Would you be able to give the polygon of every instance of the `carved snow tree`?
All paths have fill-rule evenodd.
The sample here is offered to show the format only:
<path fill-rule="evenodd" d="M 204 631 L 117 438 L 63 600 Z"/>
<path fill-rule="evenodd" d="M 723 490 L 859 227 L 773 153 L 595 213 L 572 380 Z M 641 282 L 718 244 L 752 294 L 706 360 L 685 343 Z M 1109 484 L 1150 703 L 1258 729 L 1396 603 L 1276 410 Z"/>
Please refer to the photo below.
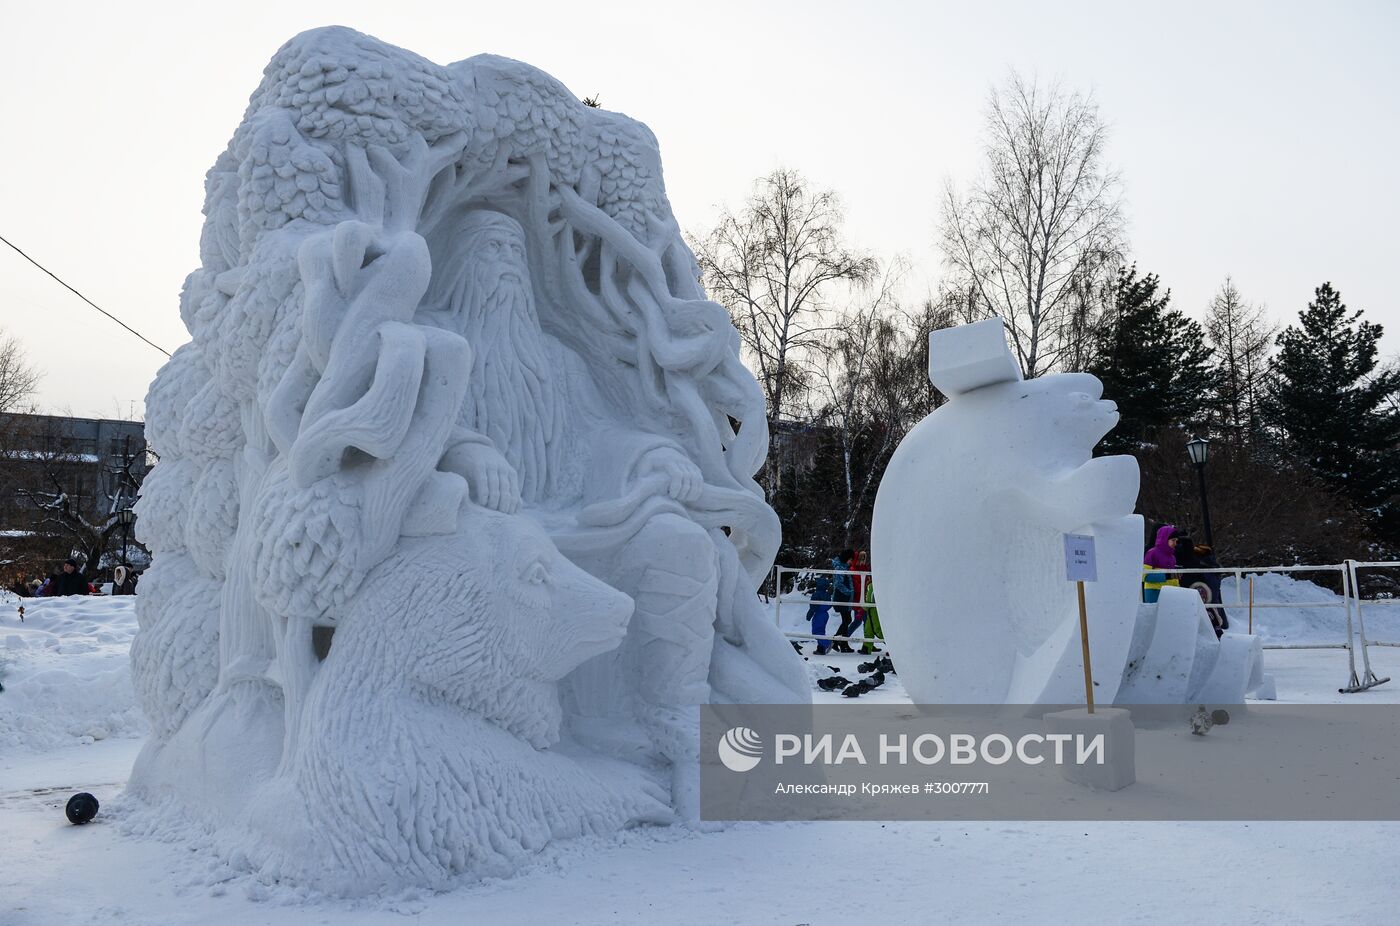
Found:
<path fill-rule="evenodd" d="M 1024 376 L 1031 378 L 1083 359 L 1083 346 L 1092 336 L 1095 295 L 1116 271 L 1123 248 L 1123 222 L 1117 174 L 1104 165 L 1107 131 L 1091 96 L 1029 81 L 1013 73 L 1004 86 L 992 89 L 986 113 L 983 172 L 961 193 L 949 181 L 944 190 L 940 241 L 952 289 L 967 295 L 970 309 L 980 317 L 1001 317 Z"/>
<path fill-rule="evenodd" d="M 132 777 L 136 793 L 176 798 L 209 820 L 260 834 L 251 862 L 266 873 L 354 893 L 409 883 L 439 885 L 460 874 L 507 874 L 550 839 L 698 816 L 698 703 L 806 700 L 805 671 L 754 597 L 780 542 L 777 520 L 753 478 L 768 448 L 762 391 L 739 360 L 739 337 L 722 306 L 708 300 L 663 190 L 657 141 L 641 123 L 585 104 L 544 72 L 488 54 L 443 67 L 344 28 L 301 34 L 276 53 L 231 144 L 208 175 L 201 262 L 182 293 L 181 314 L 193 337 L 160 372 L 147 400 L 149 439 L 162 458 L 147 480 L 138 511 L 156 556 L 139 599 L 133 677 L 155 732 Z M 397 765 L 365 761 L 393 742 Z"/>

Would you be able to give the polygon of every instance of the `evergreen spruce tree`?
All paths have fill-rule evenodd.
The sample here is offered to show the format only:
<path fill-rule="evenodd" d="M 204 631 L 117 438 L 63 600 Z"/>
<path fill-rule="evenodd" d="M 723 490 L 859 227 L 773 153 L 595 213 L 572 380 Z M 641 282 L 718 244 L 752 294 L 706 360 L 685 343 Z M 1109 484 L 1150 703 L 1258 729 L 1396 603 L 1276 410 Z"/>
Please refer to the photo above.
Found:
<path fill-rule="evenodd" d="M 1094 358 L 1088 369 L 1104 383 L 1104 396 L 1119 405 L 1120 423 L 1101 444 L 1106 452 L 1133 451 L 1154 440 L 1161 429 L 1173 423 L 1196 421 L 1203 415 L 1213 393 L 1215 376 L 1210 364 L 1212 354 L 1200 325 L 1180 312 L 1169 308 L 1170 290 L 1159 291 L 1160 280 L 1154 273 L 1139 277 L 1135 266 L 1119 272 L 1111 305 L 1095 339 Z"/>
<path fill-rule="evenodd" d="M 1362 311 L 1350 312 L 1329 282 L 1315 290 L 1315 298 L 1300 315 L 1298 326 L 1289 326 L 1278 338 L 1279 351 L 1271 365 L 1272 376 L 1265 408 L 1267 419 L 1281 437 L 1283 450 L 1306 465 L 1370 517 L 1379 534 L 1392 542 L 1400 541 L 1400 415 L 1392 401 L 1400 391 L 1400 371 L 1376 371 L 1381 326 L 1361 321 Z"/>

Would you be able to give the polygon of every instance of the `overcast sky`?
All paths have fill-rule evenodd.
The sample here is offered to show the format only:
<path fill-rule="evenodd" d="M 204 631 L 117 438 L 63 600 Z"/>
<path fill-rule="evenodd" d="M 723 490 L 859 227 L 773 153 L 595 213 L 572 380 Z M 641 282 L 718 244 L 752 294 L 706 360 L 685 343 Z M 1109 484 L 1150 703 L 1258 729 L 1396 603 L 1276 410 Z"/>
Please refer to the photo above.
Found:
<path fill-rule="evenodd" d="M 901 252 L 914 263 L 906 291 L 915 300 L 938 284 L 937 201 L 944 178 L 965 179 L 977 169 L 980 115 L 990 86 L 1013 68 L 1095 93 L 1110 127 L 1109 160 L 1124 176 L 1133 254 L 1143 270 L 1159 273 L 1178 307 L 1198 318 L 1225 275 L 1280 321 L 1292 319 L 1322 281 L 1331 280 L 1348 304 L 1387 326 L 1386 355 L 1400 351 L 1400 300 L 1394 280 L 1400 189 L 1394 175 L 1400 144 L 1400 2 L 1123 4 L 1118 2 L 840 3 L 514 3 L 312 2 L 42 4 L 0 0 L 0 82 L 4 95 L 0 151 L 0 233 L 169 351 L 188 339 L 176 315 L 180 282 L 197 263 L 204 174 L 227 143 L 270 56 L 292 34 L 319 25 L 348 25 L 444 64 L 486 51 L 520 59 L 551 72 L 575 92 L 648 123 L 660 140 L 670 196 L 683 228 L 703 231 L 719 203 L 740 204 L 755 178 L 785 164 L 845 197 L 850 240 L 887 258 Z M 0 245 L 0 327 L 19 338 L 44 376 L 39 397 L 43 409 L 109 417 L 140 409 L 147 385 L 164 359 Z"/>

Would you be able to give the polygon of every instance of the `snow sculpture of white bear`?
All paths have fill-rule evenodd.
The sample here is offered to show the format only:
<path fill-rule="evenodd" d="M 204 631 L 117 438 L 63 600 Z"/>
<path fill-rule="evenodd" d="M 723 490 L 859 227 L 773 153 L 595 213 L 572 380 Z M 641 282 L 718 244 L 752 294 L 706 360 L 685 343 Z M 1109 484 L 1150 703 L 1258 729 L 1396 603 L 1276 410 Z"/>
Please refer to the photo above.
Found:
<path fill-rule="evenodd" d="M 174 800 L 221 832 L 248 834 L 265 876 L 301 878 L 341 892 L 507 871 L 549 839 L 698 814 L 698 711 L 701 702 L 806 702 L 807 674 L 754 595 L 780 543 L 777 519 L 753 479 L 767 449 L 762 392 L 738 359 L 738 337 L 723 308 L 707 300 L 664 191 L 656 140 L 640 122 L 586 106 L 545 73 L 510 60 L 483 55 L 444 67 L 341 27 L 298 35 L 275 55 L 239 129 L 208 175 L 201 263 L 182 292 L 181 316 L 193 337 L 159 373 L 148 396 L 148 436 L 161 457 L 139 502 L 144 534 L 157 556 L 141 591 L 132 673 L 154 731 L 132 775 L 132 791 L 153 800 Z M 526 778 L 546 792 L 533 804 L 505 793 Z M 348 810 L 334 822 L 316 815 L 336 799 Z M 404 747 L 398 767 L 376 758 L 393 744 Z"/>
<path fill-rule="evenodd" d="M 1245 638 L 1216 642 L 1198 595 L 1178 589 L 1165 590 L 1161 605 L 1141 605 L 1142 517 L 1132 514 L 1139 486 L 1137 462 L 1128 456 L 1091 457 L 1094 445 L 1117 423 L 1118 413 L 1095 378 L 1086 374 L 1058 374 L 1025 381 L 1005 342 L 1002 321 L 993 318 L 930 335 L 930 379 L 950 399 L 911 430 L 892 457 L 877 494 L 872 529 L 872 557 L 884 631 L 899 659 L 901 678 L 916 703 L 1082 703 L 1083 676 L 1074 585 L 1064 579 L 1063 533 L 1091 533 L 1096 539 L 1098 581 L 1085 584 L 1096 701 L 1148 703 L 1230 694 L 1239 701 L 1258 675 L 1260 650 Z"/>

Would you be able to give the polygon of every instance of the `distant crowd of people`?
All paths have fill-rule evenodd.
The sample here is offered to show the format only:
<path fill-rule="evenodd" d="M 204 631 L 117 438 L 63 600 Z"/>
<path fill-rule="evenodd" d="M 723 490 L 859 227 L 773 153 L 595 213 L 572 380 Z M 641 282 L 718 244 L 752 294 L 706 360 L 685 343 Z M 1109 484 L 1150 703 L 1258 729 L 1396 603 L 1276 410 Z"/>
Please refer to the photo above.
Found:
<path fill-rule="evenodd" d="M 834 607 L 840 618 L 840 625 L 832 637 L 849 638 L 861 629 L 865 641 L 860 652 L 867 654 L 875 653 L 874 640 L 883 638 L 875 602 L 868 551 L 848 548 L 833 552 L 829 562 L 822 568 L 829 571 L 817 574 L 806 618 L 812 625 L 812 635 L 826 637 L 830 611 Z M 847 653 L 855 652 L 847 639 L 818 639 L 815 654 L 821 656 L 832 650 Z"/>
<path fill-rule="evenodd" d="M 1206 605 L 1221 605 L 1221 573 L 1188 573 L 1176 575 L 1161 570 L 1194 569 L 1212 569 L 1220 567 L 1212 546 L 1195 543 L 1191 536 L 1179 530 L 1173 524 L 1165 524 L 1157 529 L 1154 543 L 1145 550 L 1144 561 L 1143 601 L 1156 602 L 1163 586 L 1181 586 L 1195 588 Z M 1216 607 L 1207 609 L 1218 638 L 1229 626 L 1228 617 L 1223 608 Z"/>
<path fill-rule="evenodd" d="M 97 595 L 102 593 L 98 586 L 84 578 L 80 561 L 75 558 L 69 558 L 53 573 L 44 579 L 35 578 L 28 581 L 19 578 L 10 586 L 10 591 L 20 597 L 58 597 L 80 595 Z M 134 595 L 139 575 L 136 571 L 126 566 L 118 566 L 113 569 L 111 595 Z"/>

